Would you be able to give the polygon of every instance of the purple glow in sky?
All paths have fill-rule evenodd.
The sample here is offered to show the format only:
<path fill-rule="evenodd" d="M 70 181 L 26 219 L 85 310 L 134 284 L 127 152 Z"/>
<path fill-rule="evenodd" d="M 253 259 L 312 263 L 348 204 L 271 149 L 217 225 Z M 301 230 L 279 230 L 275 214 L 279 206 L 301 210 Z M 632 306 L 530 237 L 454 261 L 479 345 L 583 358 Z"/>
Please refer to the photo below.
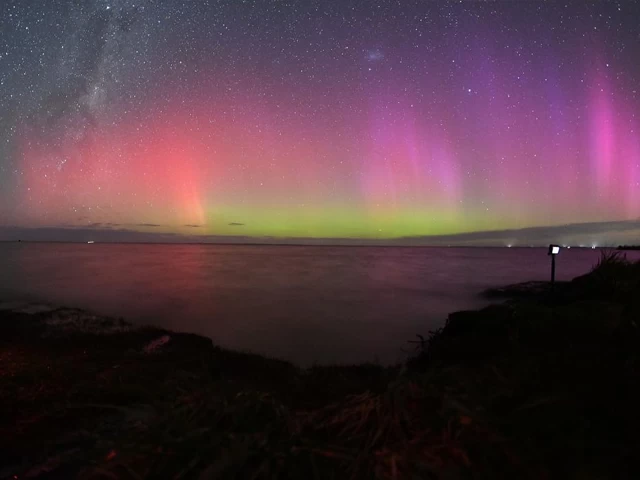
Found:
<path fill-rule="evenodd" d="M 168 233 L 179 236 L 264 238 L 369 239 L 389 240 L 584 223 L 595 224 L 585 239 L 603 244 L 640 238 L 640 43 L 638 2 L 392 2 L 319 1 L 209 2 L 94 0 L 77 5 L 62 0 L 2 3 L 0 15 L 0 227 L 94 229 Z M 604 231 L 600 226 L 632 222 L 619 230 Z"/>

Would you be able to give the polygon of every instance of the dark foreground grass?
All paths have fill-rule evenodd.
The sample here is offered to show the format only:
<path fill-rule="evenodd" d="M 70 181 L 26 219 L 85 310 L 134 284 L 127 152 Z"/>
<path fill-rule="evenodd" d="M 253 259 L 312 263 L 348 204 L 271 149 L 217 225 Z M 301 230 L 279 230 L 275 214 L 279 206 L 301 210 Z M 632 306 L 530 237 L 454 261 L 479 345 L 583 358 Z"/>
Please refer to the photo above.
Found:
<path fill-rule="evenodd" d="M 0 323 L 0 476 L 23 478 L 141 479 L 314 478 L 447 479 L 544 478 L 640 478 L 640 332 L 640 266 L 611 253 L 588 275 L 574 280 L 551 295 L 547 290 L 478 311 L 452 313 L 443 329 L 432 333 L 404 366 L 389 368 L 371 365 L 348 367 L 318 367 L 303 371 L 281 361 L 219 349 L 202 337 L 148 328 L 97 335 L 51 325 L 51 316 L 81 316 L 80 312 L 68 311 L 35 315 L 4 314 Z M 170 341 L 149 354 L 144 346 L 168 334 Z"/>

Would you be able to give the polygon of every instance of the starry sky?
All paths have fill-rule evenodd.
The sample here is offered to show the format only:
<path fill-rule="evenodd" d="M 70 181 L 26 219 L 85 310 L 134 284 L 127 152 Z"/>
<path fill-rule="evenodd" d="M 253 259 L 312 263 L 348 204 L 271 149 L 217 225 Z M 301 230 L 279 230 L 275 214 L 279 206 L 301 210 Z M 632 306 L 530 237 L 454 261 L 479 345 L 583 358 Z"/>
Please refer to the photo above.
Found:
<path fill-rule="evenodd" d="M 0 228 L 114 230 L 192 236 L 240 236 L 249 238 L 380 239 L 416 238 L 582 224 L 596 224 L 599 241 L 612 240 L 603 224 L 627 231 L 625 221 L 640 228 L 640 2 L 447 1 L 263 0 L 180 1 L 176 0 L 5 0 L 0 3 Z"/>

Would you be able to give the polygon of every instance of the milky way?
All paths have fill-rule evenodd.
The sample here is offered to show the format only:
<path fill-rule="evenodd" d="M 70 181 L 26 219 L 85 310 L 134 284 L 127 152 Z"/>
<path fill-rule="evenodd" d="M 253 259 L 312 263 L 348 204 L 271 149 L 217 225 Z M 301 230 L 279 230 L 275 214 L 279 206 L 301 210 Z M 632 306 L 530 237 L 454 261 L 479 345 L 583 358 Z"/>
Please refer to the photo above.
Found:
<path fill-rule="evenodd" d="M 2 1 L 0 14 L 0 225 L 120 228 L 194 234 L 293 237 L 393 238 L 577 223 L 633 220 L 640 216 L 640 10 L 637 2 L 586 2 L 376 1 L 85 1 Z"/>

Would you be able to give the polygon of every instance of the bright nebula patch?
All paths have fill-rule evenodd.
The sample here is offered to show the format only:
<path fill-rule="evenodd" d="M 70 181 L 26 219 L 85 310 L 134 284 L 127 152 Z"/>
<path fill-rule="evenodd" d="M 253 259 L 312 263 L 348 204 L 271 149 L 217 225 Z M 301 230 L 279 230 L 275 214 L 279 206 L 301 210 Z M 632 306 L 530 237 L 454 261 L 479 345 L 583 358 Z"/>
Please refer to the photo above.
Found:
<path fill-rule="evenodd" d="M 634 18 L 640 17 L 640 8 L 632 2 L 558 5 L 529 2 L 379 2 L 378 8 L 350 2 L 222 2 L 215 4 L 116 0 L 109 2 L 95 0 L 76 7 L 62 1 L 7 2 L 0 9 L 4 24 L 0 46 L 0 226 L 116 228 L 184 234 L 262 237 L 400 238 L 590 222 L 637 220 L 640 216 L 640 42 Z"/>

